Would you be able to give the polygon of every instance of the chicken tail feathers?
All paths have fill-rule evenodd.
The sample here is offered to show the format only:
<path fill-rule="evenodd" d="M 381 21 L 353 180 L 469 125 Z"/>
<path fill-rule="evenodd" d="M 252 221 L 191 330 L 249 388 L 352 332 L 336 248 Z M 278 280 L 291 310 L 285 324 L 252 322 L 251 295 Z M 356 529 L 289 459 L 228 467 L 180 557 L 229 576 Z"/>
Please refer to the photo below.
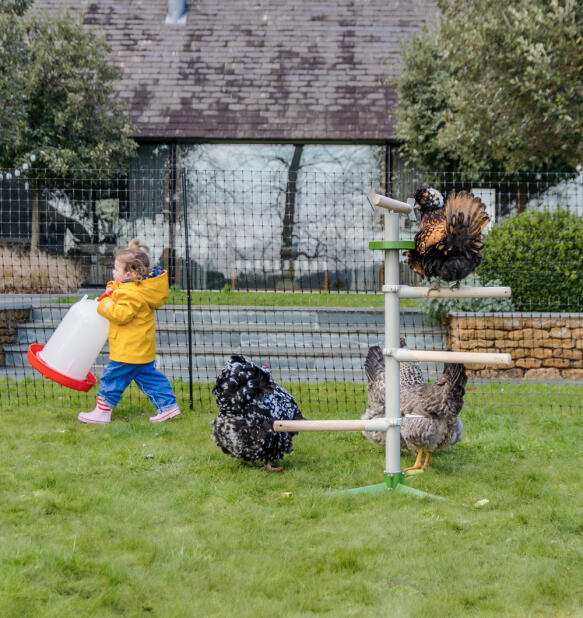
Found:
<path fill-rule="evenodd" d="M 450 385 L 459 397 L 463 397 L 465 391 L 465 387 L 467 383 L 467 375 L 465 365 L 460 363 L 446 363 L 441 377 L 440 378 L 437 383 Z"/>
<path fill-rule="evenodd" d="M 369 382 L 374 382 L 380 375 L 384 376 L 385 362 L 382 349 L 378 346 L 370 346 L 364 365 L 366 374 Z"/>
<path fill-rule="evenodd" d="M 453 249 L 463 254 L 466 250 L 477 254 L 483 248 L 482 233 L 489 221 L 485 206 L 481 199 L 466 191 L 461 191 L 457 194 L 452 191 L 448 196 L 445 206 L 446 234 L 442 242 L 444 246 L 438 248 L 447 254 Z"/>

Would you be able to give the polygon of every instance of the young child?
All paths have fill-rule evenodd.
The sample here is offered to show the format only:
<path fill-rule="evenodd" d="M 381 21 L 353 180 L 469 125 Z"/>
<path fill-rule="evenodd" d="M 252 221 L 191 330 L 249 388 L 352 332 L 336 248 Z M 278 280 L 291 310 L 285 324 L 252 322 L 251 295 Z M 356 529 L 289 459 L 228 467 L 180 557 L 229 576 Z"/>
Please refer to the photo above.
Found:
<path fill-rule="evenodd" d="M 154 312 L 164 304 L 169 292 L 167 272 L 160 267 L 150 268 L 149 249 L 137 239 L 132 239 L 127 248 L 116 251 L 113 273 L 113 281 L 108 282 L 105 297 L 99 302 L 97 312 L 109 320 L 109 361 L 101 379 L 96 406 L 92 412 L 81 412 L 77 419 L 84 423 L 105 424 L 110 422 L 112 411 L 119 402 L 124 391 L 132 381 L 147 395 L 157 410 L 157 414 L 149 419 L 153 423 L 165 421 L 180 414 L 176 398 L 168 379 L 155 368 L 155 327 Z"/>

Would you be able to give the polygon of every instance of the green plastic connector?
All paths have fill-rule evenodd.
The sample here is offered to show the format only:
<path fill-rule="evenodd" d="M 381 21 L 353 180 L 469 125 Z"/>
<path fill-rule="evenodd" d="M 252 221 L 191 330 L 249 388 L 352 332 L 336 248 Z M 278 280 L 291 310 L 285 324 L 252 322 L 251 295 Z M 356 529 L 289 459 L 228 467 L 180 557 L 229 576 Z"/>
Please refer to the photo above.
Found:
<path fill-rule="evenodd" d="M 408 250 L 411 249 L 415 249 L 415 242 L 413 241 L 399 240 L 401 241 L 392 241 L 385 240 L 381 241 L 369 241 L 369 249 L 378 250 L 386 250 L 395 249 L 400 250 L 404 249 Z"/>
<path fill-rule="evenodd" d="M 405 485 L 405 475 L 403 471 L 391 474 L 389 473 L 384 473 L 384 480 L 386 485 L 388 489 L 395 489 L 399 485 Z"/>

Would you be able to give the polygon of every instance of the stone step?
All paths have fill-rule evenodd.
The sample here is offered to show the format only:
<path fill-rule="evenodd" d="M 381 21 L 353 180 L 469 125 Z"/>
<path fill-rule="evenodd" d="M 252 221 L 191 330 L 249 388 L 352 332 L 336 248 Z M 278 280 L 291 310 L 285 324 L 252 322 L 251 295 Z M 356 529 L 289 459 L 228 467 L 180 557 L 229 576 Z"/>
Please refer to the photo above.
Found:
<path fill-rule="evenodd" d="M 275 380 L 279 382 L 347 382 L 366 383 L 366 376 L 364 370 L 364 357 L 350 359 L 343 357 L 338 364 L 331 357 L 311 358 L 270 356 L 262 353 L 253 354 L 253 351 L 243 351 L 245 357 L 262 366 L 266 363 L 271 371 Z M 227 360 L 228 355 L 194 356 L 192 360 L 192 374 L 194 382 L 215 382 L 217 376 Z M 183 363 L 177 363 L 177 357 L 158 357 L 156 365 L 169 379 L 189 381 L 189 372 L 188 360 L 185 356 Z M 0 378 L 22 379 L 27 377 L 38 379 L 42 376 L 26 362 L 20 365 L 0 367 Z M 434 364 L 421 363 L 426 379 L 435 380 L 441 370 Z M 90 371 L 99 378 L 102 374 L 107 358 L 99 358 Z"/>
<path fill-rule="evenodd" d="M 280 332 L 284 331 L 297 332 L 342 332 L 358 330 L 358 332 L 384 332 L 384 313 L 382 309 L 328 309 L 316 311 L 282 309 L 278 307 L 254 308 L 235 308 L 219 306 L 202 311 L 192 310 L 191 315 L 191 326 L 194 331 L 233 330 L 261 332 Z M 45 306 L 31 311 L 31 320 L 20 328 L 42 328 L 54 330 L 66 314 L 67 308 L 56 306 Z M 188 327 L 188 311 L 181 306 L 177 308 L 163 308 L 156 313 L 157 330 Z M 427 326 L 420 312 L 401 310 L 400 329 L 422 331 L 429 333 L 442 329 Z"/>
<path fill-rule="evenodd" d="M 281 346 L 309 347 L 318 346 L 343 347 L 364 344 L 368 346 L 377 344 L 384 339 L 384 330 L 378 326 L 360 327 L 337 326 L 314 329 L 309 325 L 301 326 L 254 326 L 244 327 L 239 324 L 216 326 L 193 326 L 192 339 L 194 345 L 237 346 L 255 345 L 262 346 L 274 345 Z M 46 343 L 54 333 L 57 325 L 50 325 L 33 323 L 19 325 L 17 337 L 18 344 Z M 185 346 L 188 342 L 188 333 L 186 325 L 182 327 L 157 324 L 156 340 L 158 345 L 170 345 Z M 401 332 L 408 340 L 413 336 L 442 337 L 440 329 L 426 328 L 412 330 L 404 327 Z"/>
<path fill-rule="evenodd" d="M 324 350 L 323 354 L 359 355 L 373 345 L 382 345 L 384 336 L 383 332 L 377 329 L 370 331 L 353 330 L 349 332 L 314 332 L 303 330 L 292 331 L 281 329 L 274 332 L 270 330 L 248 331 L 233 328 L 226 330 L 203 329 L 193 331 L 191 344 L 194 349 L 229 350 L 253 348 L 276 348 L 280 354 L 312 354 L 312 350 Z M 182 329 L 158 328 L 156 335 L 158 354 L 187 354 L 189 345 L 187 331 Z M 39 327 L 19 328 L 17 343 L 4 345 L 4 353 L 8 356 L 26 352 L 30 344 L 37 343 L 46 344 L 55 330 Z M 443 333 L 436 329 L 416 331 L 401 330 L 401 334 L 406 338 L 409 347 L 413 349 L 444 349 L 445 339 Z M 108 352 L 106 343 L 104 354 Z"/>
<path fill-rule="evenodd" d="M 356 381 L 364 381 L 364 362 L 369 347 L 365 345 L 358 347 L 333 349 L 329 347 L 301 348 L 283 347 L 285 348 L 248 346 L 219 349 L 211 346 L 192 346 L 192 367 L 197 380 L 214 380 L 230 354 L 240 354 L 262 366 L 265 362 L 275 372 L 282 375 L 296 376 L 300 374 L 311 375 L 319 381 L 327 380 Z M 189 365 L 188 349 L 162 345 L 157 352 L 157 366 L 171 377 L 188 377 Z M 11 371 L 30 368 L 26 357 L 28 346 L 12 345 L 6 352 L 6 368 L 0 368 L 0 377 L 9 375 Z M 107 349 L 104 349 L 94 363 L 93 372 L 100 376 L 108 360 Z"/>
<path fill-rule="evenodd" d="M 322 326 L 354 324 L 363 325 L 382 325 L 384 321 L 384 308 L 363 308 L 341 307 L 334 308 L 316 307 L 308 309 L 303 307 L 267 307 L 211 306 L 206 305 L 191 307 L 191 323 L 195 325 L 238 324 L 242 325 L 305 324 L 315 324 Z M 64 318 L 71 305 L 45 304 L 31 309 L 31 322 L 58 323 Z M 184 305 L 167 305 L 156 312 L 156 324 L 188 324 L 188 311 Z M 419 324 L 422 320 L 421 313 L 404 307 L 401 311 L 401 324 L 406 325 Z"/>
<path fill-rule="evenodd" d="M 356 370 L 346 369 L 322 372 L 316 372 L 312 369 L 282 368 L 272 368 L 273 377 L 279 383 L 296 383 L 300 382 L 309 383 L 336 382 L 365 383 L 366 377 L 362 369 Z M 0 367 L 0 379 L 22 380 L 27 379 L 41 379 L 41 375 L 29 365 L 20 367 Z M 203 383 L 214 384 L 222 365 L 214 369 L 205 367 L 201 368 L 193 367 L 192 376 L 193 383 Z M 170 380 L 189 382 L 189 368 L 163 368 L 158 366 Z M 99 378 L 103 371 L 103 367 L 96 366 L 91 371 Z"/>

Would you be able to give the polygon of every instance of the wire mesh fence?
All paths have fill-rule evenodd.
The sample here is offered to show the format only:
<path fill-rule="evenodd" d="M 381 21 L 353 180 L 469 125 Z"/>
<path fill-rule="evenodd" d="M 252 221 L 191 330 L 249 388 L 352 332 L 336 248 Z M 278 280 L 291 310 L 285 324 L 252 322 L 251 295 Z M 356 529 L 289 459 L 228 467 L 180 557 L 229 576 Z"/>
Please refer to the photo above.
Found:
<path fill-rule="evenodd" d="M 352 173 L 183 170 L 163 167 L 122 172 L 83 170 L 64 178 L 47 170 L 35 170 L 34 176 L 10 178 L 3 171 L 0 183 L 0 236 L 2 256 L 0 286 L 0 397 L 6 406 L 57 400 L 68 406 L 92 406 L 94 393 L 80 394 L 43 379 L 27 362 L 27 350 L 32 343 L 46 344 L 72 304 L 85 294 L 97 298 L 111 277 L 115 249 L 137 236 L 149 246 L 152 261 L 167 269 L 172 289 L 167 304 L 157 311 L 157 366 L 173 381 L 183 404 L 208 412 L 212 385 L 230 353 L 241 354 L 264 367 L 308 408 L 317 409 L 323 399 L 338 409 L 366 407 L 365 357 L 370 346 L 384 344 L 383 252 L 370 250 L 368 242 L 382 239 L 382 212 L 373 210 L 365 199 L 371 188 L 406 202 L 420 185 L 430 184 L 445 192 L 464 189 L 482 197 L 490 216 L 482 267 L 463 284 L 512 286 L 512 299 L 401 301 L 401 333 L 412 350 L 510 351 L 514 363 L 509 369 L 469 366 L 468 398 L 479 404 L 526 405 L 543 400 L 553 407 L 578 407 L 583 388 L 581 226 L 583 187 L 581 176 L 525 174 L 515 175 L 488 174 Z M 412 239 L 419 225 L 415 216 L 400 218 L 401 238 Z M 420 285 L 420 279 L 401 258 L 401 283 Z M 441 376 L 441 364 L 421 364 L 428 382 Z M 108 360 L 107 345 L 97 358 L 93 370 L 98 378 Z M 137 403 L 143 395 L 133 388 L 124 396 Z"/>

